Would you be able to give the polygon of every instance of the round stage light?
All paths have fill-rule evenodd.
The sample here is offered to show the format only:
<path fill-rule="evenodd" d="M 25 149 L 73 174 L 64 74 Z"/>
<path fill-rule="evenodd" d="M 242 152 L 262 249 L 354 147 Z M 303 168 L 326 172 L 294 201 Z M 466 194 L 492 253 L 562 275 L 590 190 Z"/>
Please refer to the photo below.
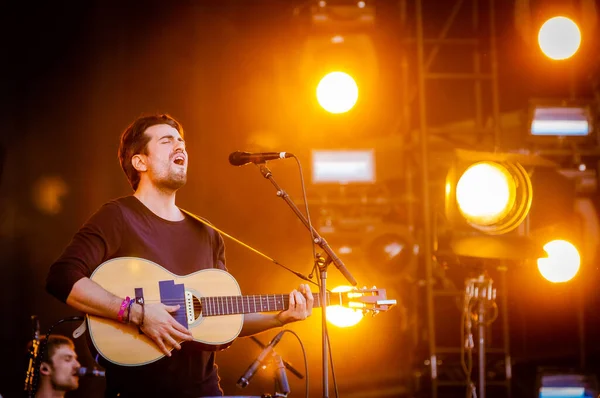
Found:
<path fill-rule="evenodd" d="M 568 59 L 576 53 L 581 44 L 581 33 L 576 23 L 570 19 L 562 16 L 558 16 L 549 19 L 543 24 L 538 33 L 538 42 L 541 50 L 546 56 L 554 60 L 561 60 Z"/>
<path fill-rule="evenodd" d="M 349 111 L 356 104 L 358 97 L 358 88 L 356 83 L 352 77 L 346 73 L 337 71 L 328 74 L 322 78 L 317 87 L 316 92 L 318 102 L 328 112 L 335 114 L 343 113 Z"/>
<path fill-rule="evenodd" d="M 484 232 L 498 234 L 505 233 L 513 229 L 521 223 L 528 213 L 531 204 L 532 192 L 530 180 L 525 170 L 519 164 L 482 161 L 473 164 L 466 169 L 458 180 L 455 195 L 456 204 L 461 215 L 471 226 Z M 447 182 L 446 189 L 447 195 L 451 195 L 452 187 Z"/>
<path fill-rule="evenodd" d="M 496 163 L 488 162 L 481 162 L 470 166 L 459 179 L 456 190 L 456 198 L 459 209 L 465 218 L 474 223 L 482 225 L 489 225 L 497 222 L 506 216 L 514 204 L 515 200 L 515 193 L 516 189 L 514 180 L 506 168 Z"/>
<path fill-rule="evenodd" d="M 350 308 L 337 305 L 332 306 L 327 306 L 327 310 L 326 317 L 327 321 L 338 327 L 350 327 L 356 325 L 363 317 L 363 313 L 361 310 L 357 310 Z M 349 286 L 338 286 L 331 291 L 334 292 L 347 292 L 353 290 L 353 288 Z"/>
<path fill-rule="evenodd" d="M 577 273 L 580 267 L 581 260 L 580 255 L 576 247 L 568 241 L 562 240 L 555 240 L 544 245 L 544 249 L 548 254 L 548 258 L 539 258 L 537 261 L 539 271 L 545 279 L 551 282 L 558 283 L 566 282 L 572 279 Z"/>

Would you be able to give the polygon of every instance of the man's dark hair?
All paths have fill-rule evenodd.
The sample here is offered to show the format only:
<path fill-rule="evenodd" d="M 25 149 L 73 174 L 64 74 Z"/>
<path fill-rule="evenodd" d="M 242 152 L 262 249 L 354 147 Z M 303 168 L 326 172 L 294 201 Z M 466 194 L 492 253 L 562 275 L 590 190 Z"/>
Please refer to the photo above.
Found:
<path fill-rule="evenodd" d="M 73 341 L 69 338 L 65 336 L 61 335 L 50 335 L 47 341 L 44 336 L 39 343 L 44 345 L 43 354 L 40 361 L 53 365 L 52 359 L 57 349 L 63 346 L 68 346 L 72 349 L 74 349 L 74 345 Z"/>
<path fill-rule="evenodd" d="M 169 115 L 165 114 L 154 114 L 156 115 L 142 116 L 137 119 L 122 133 L 118 153 L 120 164 L 128 179 L 134 191 L 137 190 L 140 180 L 139 172 L 133 166 L 131 160 L 134 155 L 139 154 L 147 154 L 147 145 L 150 139 L 145 133 L 146 129 L 154 125 L 165 124 L 175 128 L 183 139 L 183 130 L 181 124 Z"/>

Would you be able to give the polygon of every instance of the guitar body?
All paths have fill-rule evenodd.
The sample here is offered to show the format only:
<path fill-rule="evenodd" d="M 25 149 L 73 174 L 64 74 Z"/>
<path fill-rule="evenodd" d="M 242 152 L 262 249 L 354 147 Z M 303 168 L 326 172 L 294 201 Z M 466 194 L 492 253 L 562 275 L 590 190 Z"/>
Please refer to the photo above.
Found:
<path fill-rule="evenodd" d="M 244 314 L 235 314 L 220 316 L 203 316 L 200 306 L 200 298 L 211 296 L 241 296 L 238 282 L 228 273 L 219 269 L 205 269 L 186 276 L 175 275 L 159 265 L 148 260 L 131 257 L 124 257 L 107 261 L 98 267 L 89 278 L 108 291 L 120 297 L 136 297 L 136 289 L 142 289 L 144 302 L 148 304 L 162 302 L 167 305 L 181 304 L 180 309 L 174 314 L 175 318 L 186 326 L 191 331 L 195 341 L 211 346 L 215 349 L 232 341 L 238 336 L 243 325 Z M 135 366 L 147 364 L 155 361 L 165 356 L 152 340 L 139 332 L 137 326 L 91 315 L 87 315 L 88 327 L 92 342 L 100 355 L 113 363 L 124 366 Z M 172 284 L 178 292 L 168 291 Z"/>

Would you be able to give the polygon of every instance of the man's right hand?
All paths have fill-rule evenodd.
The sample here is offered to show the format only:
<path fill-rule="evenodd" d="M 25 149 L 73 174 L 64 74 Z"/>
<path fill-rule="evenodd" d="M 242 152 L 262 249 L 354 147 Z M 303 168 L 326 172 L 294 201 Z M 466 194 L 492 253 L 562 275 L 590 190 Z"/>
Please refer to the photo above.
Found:
<path fill-rule="evenodd" d="M 144 334 L 152 339 L 166 356 L 171 356 L 171 350 L 174 348 L 178 350 L 181 349 L 180 342 L 194 340 L 191 332 L 174 319 L 171 314 L 179 309 L 180 305 L 168 306 L 161 303 L 145 304 L 143 316 L 143 324 L 141 329 Z M 142 309 L 140 304 L 134 304 L 132 307 L 132 314 L 131 319 L 134 324 L 139 325 L 142 319 Z"/>

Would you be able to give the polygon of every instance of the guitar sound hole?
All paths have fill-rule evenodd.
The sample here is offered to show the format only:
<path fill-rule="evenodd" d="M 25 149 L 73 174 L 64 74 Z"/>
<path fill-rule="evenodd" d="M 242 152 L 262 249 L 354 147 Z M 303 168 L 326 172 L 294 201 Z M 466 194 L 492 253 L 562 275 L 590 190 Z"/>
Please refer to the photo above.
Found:
<path fill-rule="evenodd" d="M 197 319 L 201 316 L 202 312 L 202 304 L 199 299 L 195 296 L 193 296 L 193 301 L 194 315 L 194 319 Z"/>

